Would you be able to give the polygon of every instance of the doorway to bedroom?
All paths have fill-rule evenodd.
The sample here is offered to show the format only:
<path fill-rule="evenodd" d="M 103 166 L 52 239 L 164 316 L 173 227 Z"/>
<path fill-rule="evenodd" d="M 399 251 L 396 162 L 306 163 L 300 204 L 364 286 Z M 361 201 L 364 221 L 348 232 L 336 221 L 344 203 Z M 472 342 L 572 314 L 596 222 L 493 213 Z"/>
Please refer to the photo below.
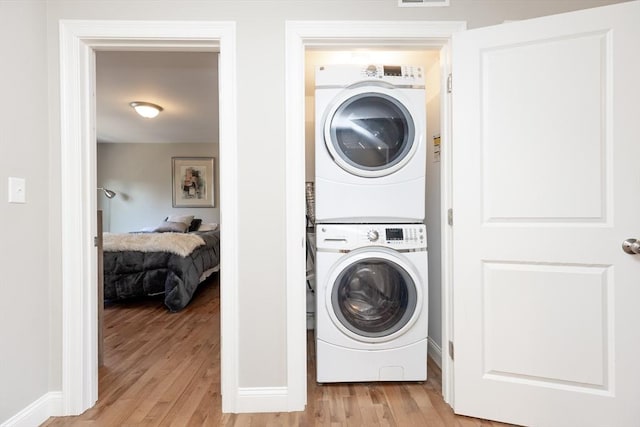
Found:
<path fill-rule="evenodd" d="M 116 394 L 146 396 L 122 414 L 130 416 L 122 421 L 148 420 L 162 415 L 151 391 L 161 383 L 182 394 L 193 394 L 197 391 L 157 376 L 159 372 L 182 372 L 181 377 L 211 375 L 210 387 L 220 382 L 220 334 L 211 332 L 220 330 L 219 230 L 220 218 L 219 177 L 219 135 L 218 52 L 192 51 L 96 51 L 96 180 L 98 189 L 97 205 L 105 232 L 104 249 L 104 274 L 100 291 L 104 290 L 104 309 L 99 316 L 99 400 L 93 411 L 97 411 Z M 170 237 L 160 231 L 174 231 L 177 226 L 184 226 L 185 232 L 166 240 L 165 245 L 178 238 L 202 238 L 206 243 L 185 257 L 167 257 L 161 253 L 145 251 L 150 242 L 157 246 L 157 238 Z M 138 114 L 133 103 L 149 102 L 160 107 L 159 115 L 151 118 Z M 142 254 L 117 246 L 125 240 L 131 244 L 143 243 Z M 191 177 L 188 191 L 183 178 L 185 166 Z M 193 264 L 202 270 L 192 274 Z M 133 235 L 141 241 L 129 242 Z"/>
<path fill-rule="evenodd" d="M 64 415 L 79 414 L 94 405 L 98 399 L 97 336 L 97 252 L 95 247 L 97 198 L 95 96 L 95 55 L 97 51 L 183 51 L 218 52 L 219 86 L 225 89 L 219 93 L 220 116 L 219 121 L 220 156 L 223 166 L 219 170 L 221 215 L 224 219 L 225 239 L 221 240 L 220 257 L 220 286 L 225 306 L 234 311 L 237 303 L 235 293 L 224 291 L 229 287 L 236 289 L 237 271 L 235 252 L 226 247 L 237 239 L 237 190 L 236 113 L 232 106 L 236 104 L 235 75 L 235 26 L 233 22 L 203 21 L 184 21 L 163 25 L 155 21 L 99 21 L 67 20 L 60 23 L 61 180 L 61 220 L 62 274 L 62 401 Z M 234 348 L 235 335 L 220 331 L 220 364 L 230 366 L 236 357 L 235 352 L 227 350 Z M 219 385 L 222 390 L 235 390 L 236 384 L 227 377 Z M 234 330 L 235 322 L 221 322 L 221 328 Z M 228 316 L 229 310 L 221 310 L 221 317 Z M 232 393 L 222 393 L 224 408 L 226 397 Z"/>

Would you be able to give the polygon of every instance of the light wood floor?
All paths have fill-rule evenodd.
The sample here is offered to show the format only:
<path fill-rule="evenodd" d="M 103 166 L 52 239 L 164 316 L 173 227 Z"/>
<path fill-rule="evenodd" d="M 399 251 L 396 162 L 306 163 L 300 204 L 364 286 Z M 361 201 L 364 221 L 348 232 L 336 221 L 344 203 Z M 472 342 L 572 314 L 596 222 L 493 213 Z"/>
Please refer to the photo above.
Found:
<path fill-rule="evenodd" d="M 305 412 L 258 414 L 222 414 L 220 390 L 220 310 L 218 274 L 215 278 L 203 284 L 191 304 L 179 313 L 169 313 L 159 299 L 142 300 L 105 308 L 105 363 L 99 372 L 99 400 L 94 407 L 77 417 L 52 417 L 44 423 L 44 427 L 115 426 L 398 426 L 423 426 L 496 427 L 504 424 L 454 415 L 441 396 L 441 372 L 430 359 L 428 366 L 429 379 L 424 383 L 378 383 L 317 385 L 314 378 L 314 347 L 312 334 L 308 340 L 308 402 Z"/>

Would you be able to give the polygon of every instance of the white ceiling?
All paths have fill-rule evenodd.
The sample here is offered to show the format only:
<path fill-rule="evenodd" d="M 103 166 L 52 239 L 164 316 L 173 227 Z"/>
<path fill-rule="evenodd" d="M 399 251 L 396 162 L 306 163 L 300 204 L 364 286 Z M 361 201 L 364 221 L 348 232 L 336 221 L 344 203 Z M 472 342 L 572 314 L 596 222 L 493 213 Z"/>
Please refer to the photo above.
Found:
<path fill-rule="evenodd" d="M 218 96 L 218 54 L 210 52 L 122 52 L 100 51 L 96 53 L 96 90 L 97 142 L 125 143 L 218 143 Z M 128 104 L 133 101 L 145 101 L 160 105 L 165 109 L 155 119 L 143 119 Z"/>

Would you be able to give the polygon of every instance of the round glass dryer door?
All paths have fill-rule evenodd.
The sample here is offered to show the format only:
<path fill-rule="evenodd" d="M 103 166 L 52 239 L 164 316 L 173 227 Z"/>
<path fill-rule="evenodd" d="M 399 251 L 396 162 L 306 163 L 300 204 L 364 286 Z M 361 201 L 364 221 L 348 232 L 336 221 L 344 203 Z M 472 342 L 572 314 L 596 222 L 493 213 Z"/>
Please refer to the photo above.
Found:
<path fill-rule="evenodd" d="M 395 97 L 384 92 L 366 91 L 346 98 L 335 107 L 325 123 L 325 138 L 327 147 L 338 165 L 348 172 L 363 177 L 376 177 L 391 174 L 405 165 L 415 150 L 416 127 L 411 115 L 406 106 Z"/>
<path fill-rule="evenodd" d="M 415 319 L 418 294 L 415 282 L 409 273 L 398 264 L 388 259 L 373 257 L 367 257 L 354 262 L 342 270 L 335 280 L 331 293 L 331 305 L 337 319 L 344 328 L 357 336 L 375 340 L 388 337 L 400 331 Z"/>

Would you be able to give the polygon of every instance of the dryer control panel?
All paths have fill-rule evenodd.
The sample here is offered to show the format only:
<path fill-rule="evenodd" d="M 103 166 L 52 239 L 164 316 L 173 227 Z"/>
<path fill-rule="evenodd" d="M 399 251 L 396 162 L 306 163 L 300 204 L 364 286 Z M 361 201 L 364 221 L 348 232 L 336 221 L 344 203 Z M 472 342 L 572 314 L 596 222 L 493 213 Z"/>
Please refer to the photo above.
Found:
<path fill-rule="evenodd" d="M 425 71 L 422 66 L 406 65 L 393 65 L 371 64 L 362 65 L 346 64 L 333 64 L 329 65 L 316 67 L 316 87 L 344 87 L 364 81 L 383 81 L 390 84 L 402 87 L 424 87 L 425 83 Z"/>
<path fill-rule="evenodd" d="M 423 78 L 423 68 L 419 66 L 401 65 L 368 65 L 364 70 L 364 75 L 368 77 L 399 77 L 407 79 L 410 78 Z"/>
<path fill-rule="evenodd" d="M 425 250 L 427 246 L 427 235 L 425 225 L 421 224 L 318 224 L 316 232 L 318 250 L 327 250 L 350 251 L 358 248 L 374 246 L 388 247 L 397 250 Z"/>

